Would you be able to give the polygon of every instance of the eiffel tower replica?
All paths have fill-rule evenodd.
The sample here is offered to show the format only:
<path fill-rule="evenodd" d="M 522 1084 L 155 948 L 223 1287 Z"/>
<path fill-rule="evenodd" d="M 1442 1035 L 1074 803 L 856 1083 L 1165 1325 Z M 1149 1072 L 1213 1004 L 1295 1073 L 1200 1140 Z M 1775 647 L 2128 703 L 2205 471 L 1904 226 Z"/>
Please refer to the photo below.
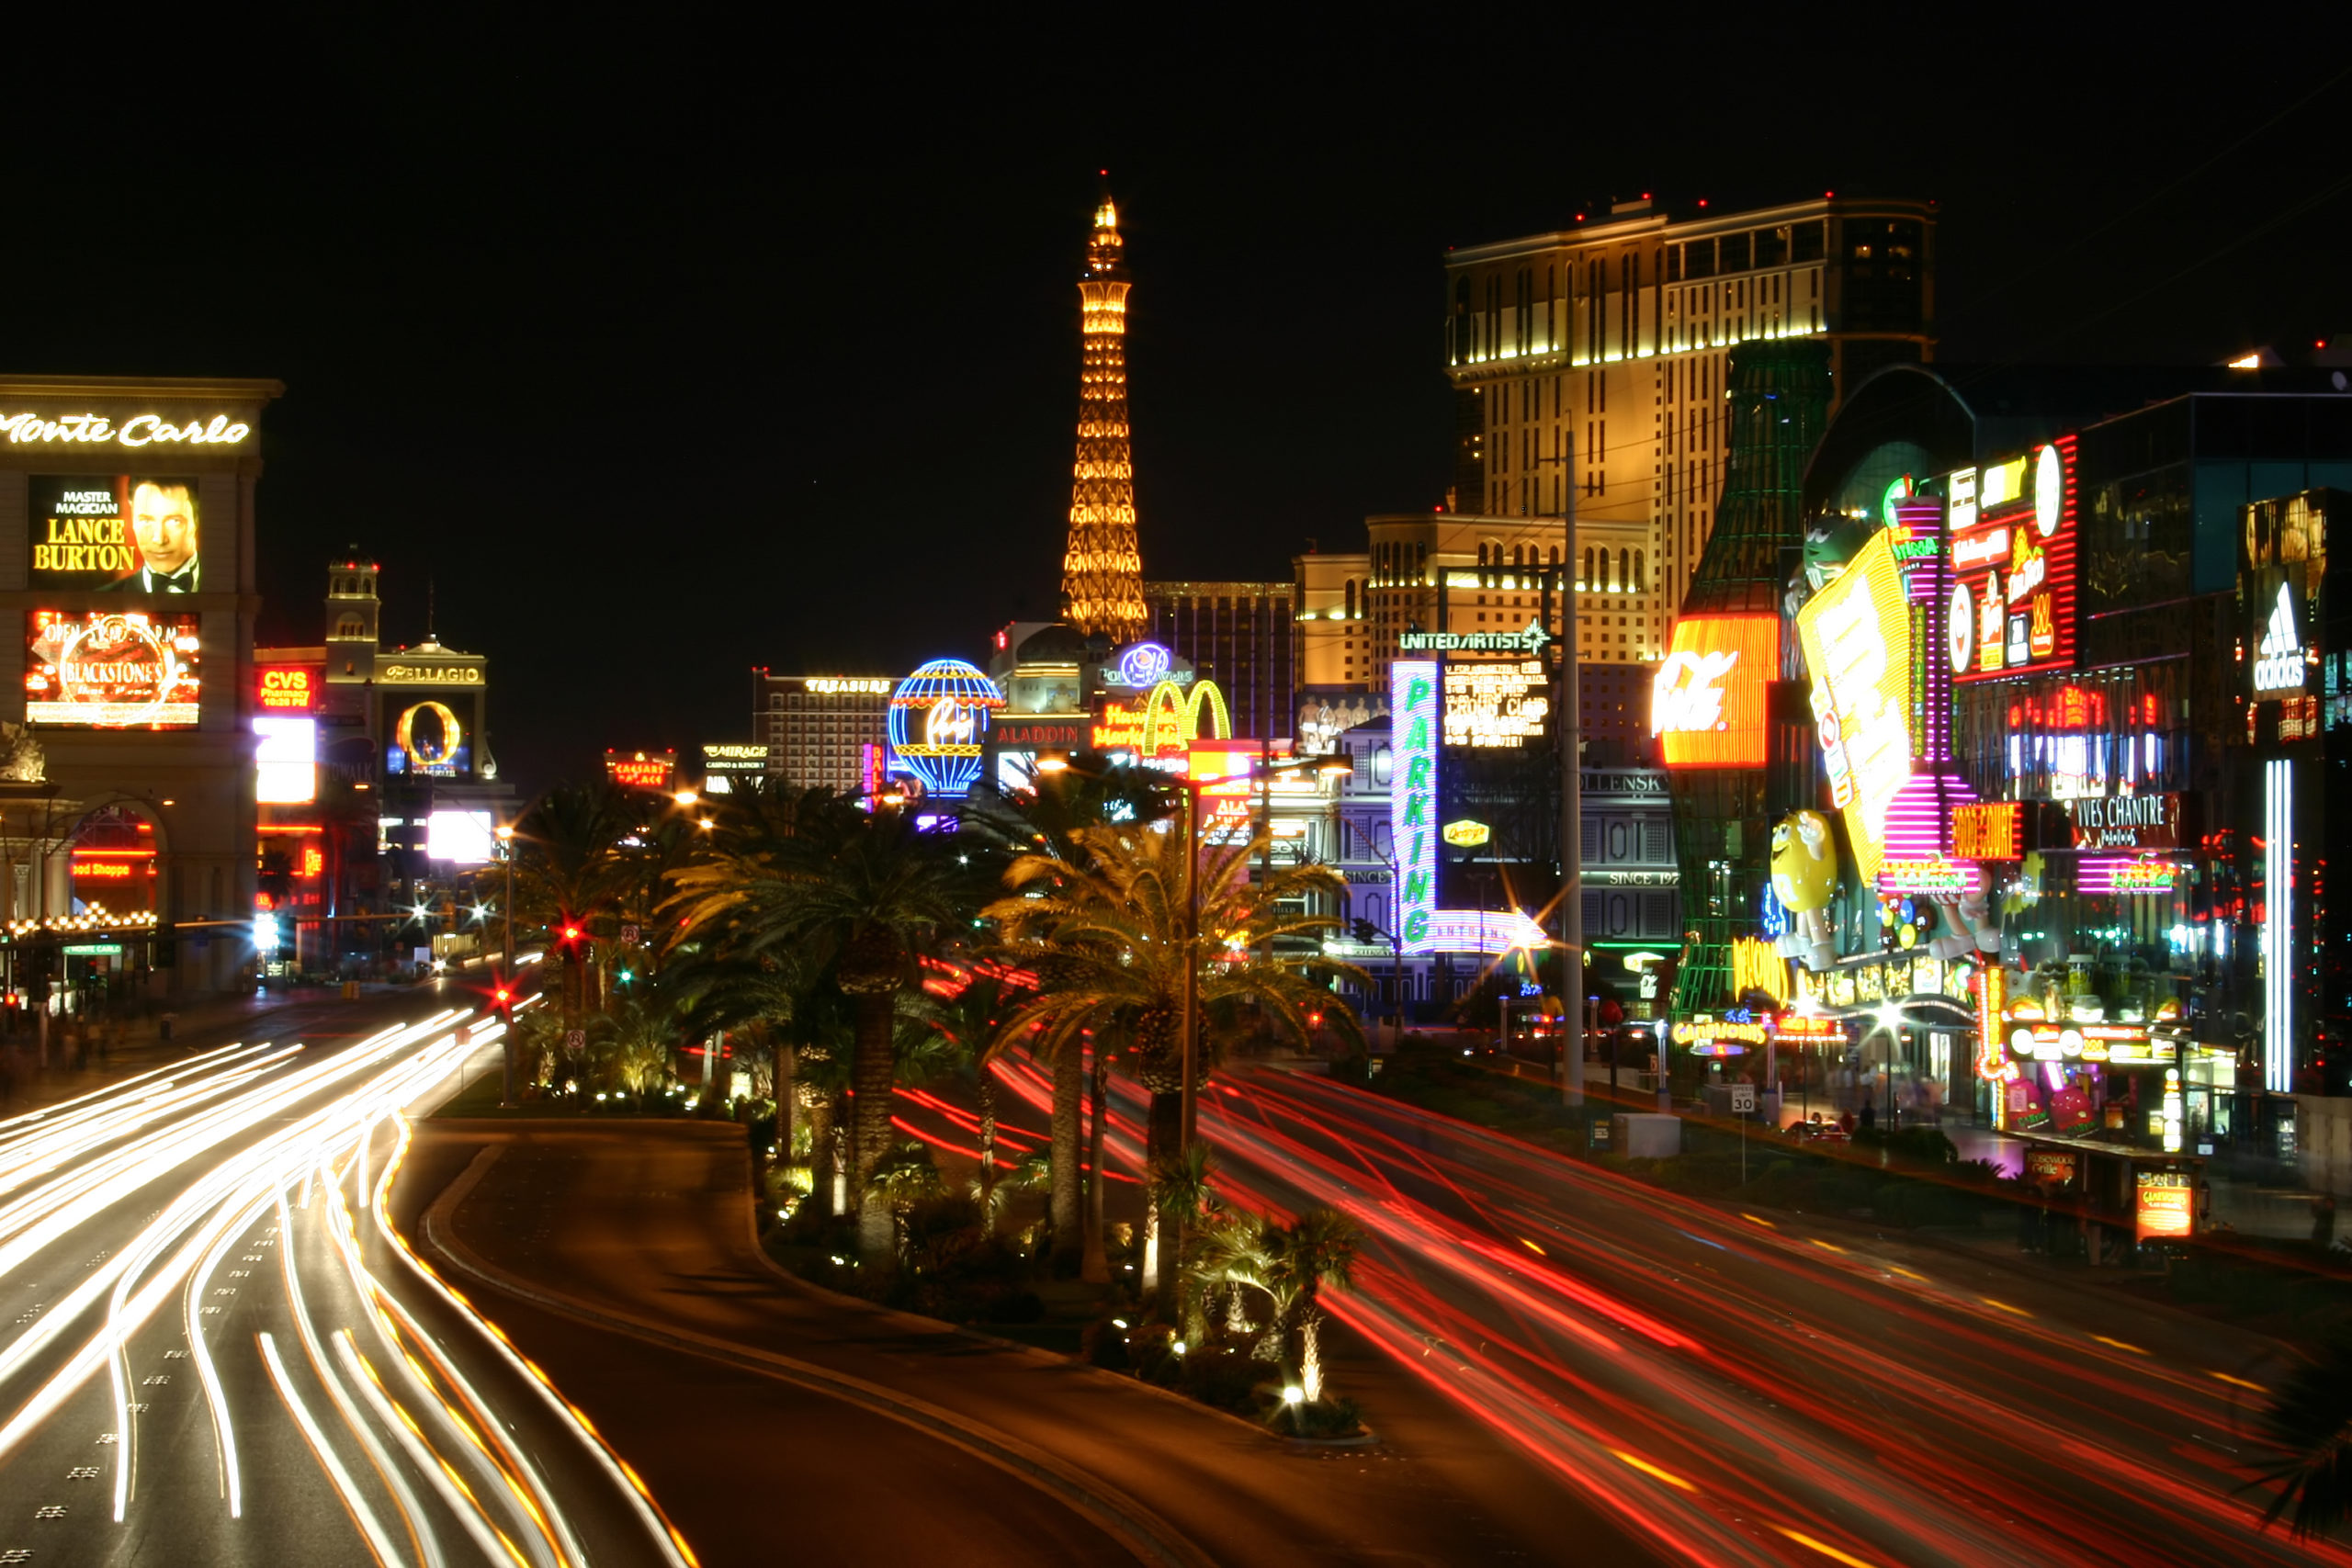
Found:
<path fill-rule="evenodd" d="M 1093 218 L 1084 274 L 1079 283 L 1083 312 L 1083 352 L 1071 505 L 1062 581 L 1063 619 L 1082 635 L 1106 637 L 1114 647 L 1140 638 L 1148 623 L 1140 570 L 1127 396 L 1125 344 L 1129 282 L 1114 205 L 1106 186 Z"/>

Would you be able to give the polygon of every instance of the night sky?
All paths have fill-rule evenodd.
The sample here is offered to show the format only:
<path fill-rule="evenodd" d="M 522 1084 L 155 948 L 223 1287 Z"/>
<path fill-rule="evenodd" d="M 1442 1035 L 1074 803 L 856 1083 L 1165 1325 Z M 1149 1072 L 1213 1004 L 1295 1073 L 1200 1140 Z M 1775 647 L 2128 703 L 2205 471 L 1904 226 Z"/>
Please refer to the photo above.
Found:
<path fill-rule="evenodd" d="M 236 31 L 37 33 L 12 17 L 0 273 L 0 368 L 40 373 L 276 376 L 288 391 L 265 420 L 262 639 L 315 642 L 325 559 L 350 543 L 383 562 L 390 638 L 421 639 L 430 579 L 443 642 L 491 656 L 493 746 L 524 789 L 593 769 L 601 751 L 746 737 L 750 670 L 897 672 L 934 653 L 977 655 L 993 626 L 1055 611 L 1079 356 L 1075 282 L 1100 166 L 1109 167 L 1136 284 L 1129 355 L 1147 575 L 1281 579 L 1309 538 L 1352 548 L 1364 513 L 1433 505 L 1446 485 L 1450 411 L 1439 355 L 1443 250 L 1553 227 L 1616 196 L 1745 205 L 1838 190 L 1938 199 L 1943 359 L 2214 362 L 2253 345 L 2352 332 L 2343 291 L 2352 186 L 2341 159 L 2348 73 L 2276 30 L 2239 50 L 2207 34 L 2147 37 L 2167 52 L 2138 59 L 2114 29 L 1951 30 L 1829 47 L 1690 22 L 1604 35 L 1561 11 L 1453 7 L 1453 27 L 1338 11 L 1295 28 L 1002 19 L 915 24 L 883 7 L 820 27 L 659 7 L 540 28 L 356 8 L 237 13 Z"/>

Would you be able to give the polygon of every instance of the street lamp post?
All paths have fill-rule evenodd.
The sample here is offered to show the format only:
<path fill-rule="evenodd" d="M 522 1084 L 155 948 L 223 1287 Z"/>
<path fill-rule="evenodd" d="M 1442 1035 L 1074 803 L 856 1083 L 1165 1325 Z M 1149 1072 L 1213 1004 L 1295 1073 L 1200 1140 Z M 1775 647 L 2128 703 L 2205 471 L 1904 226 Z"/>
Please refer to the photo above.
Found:
<path fill-rule="evenodd" d="M 503 911 L 503 954 L 499 988 L 509 998 L 509 1005 L 501 1010 L 508 1029 L 502 1035 L 502 1105 L 513 1105 L 514 1099 L 514 1048 L 512 1037 L 512 997 L 514 963 L 513 910 L 514 899 L 514 865 L 515 831 L 512 824 L 498 828 L 497 834 L 503 849 L 505 891 Z"/>

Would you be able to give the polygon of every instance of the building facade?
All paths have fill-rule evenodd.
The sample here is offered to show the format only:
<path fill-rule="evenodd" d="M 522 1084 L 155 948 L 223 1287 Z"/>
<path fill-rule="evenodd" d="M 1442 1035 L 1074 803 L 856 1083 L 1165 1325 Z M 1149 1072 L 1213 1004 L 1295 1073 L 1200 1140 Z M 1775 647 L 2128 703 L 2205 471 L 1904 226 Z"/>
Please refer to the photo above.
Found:
<path fill-rule="evenodd" d="M 753 738 L 765 748 L 767 775 L 802 788 L 825 788 L 851 796 L 870 790 L 874 760 L 885 745 L 892 678 L 868 675 L 776 675 L 761 669 L 754 672 Z"/>
<path fill-rule="evenodd" d="M 6 959 L 12 998 L 128 993 L 162 996 L 235 990 L 253 972 L 255 898 L 253 655 L 261 414 L 284 389 L 277 381 L 13 377 L 0 379 L 0 608 L 16 626 L 0 655 L 0 720 L 12 727 L 0 791 L 0 834 L 7 864 L 0 887 L 10 919 L 42 921 L 42 935 L 16 938 Z M 53 936 L 58 922 L 91 919 L 95 910 L 118 917 L 109 940 L 71 944 L 115 951 L 69 954 Z"/>
<path fill-rule="evenodd" d="M 1222 689 L 1230 710 L 1234 735 L 1277 739 L 1293 734 L 1296 651 L 1293 637 L 1295 586 L 1293 582 L 1160 581 L 1143 584 L 1148 618 L 1144 637 L 1165 647 Z"/>
<path fill-rule="evenodd" d="M 1933 203 L 1834 197 L 1722 214 L 1698 207 L 1671 211 L 1645 197 L 1577 218 L 1569 229 L 1453 250 L 1446 257 L 1445 364 L 1455 391 L 1453 505 L 1464 512 L 1527 518 L 1563 516 L 1573 503 L 1582 527 L 1620 525 L 1648 555 L 1652 581 L 1664 589 L 1665 636 L 1702 549 L 1722 488 L 1728 432 L 1721 411 L 1728 350 L 1740 343 L 1816 336 L 1830 344 L 1833 385 L 1843 389 L 1886 364 L 1932 360 L 1936 343 Z"/>
<path fill-rule="evenodd" d="M 260 861 L 284 965 L 311 974 L 388 956 L 401 963 L 480 952 L 492 934 L 475 882 L 500 857 L 496 830 L 513 820 L 519 806 L 491 750 L 488 657 L 445 647 L 431 632 L 418 644 L 385 646 L 378 563 L 354 553 L 326 564 L 320 643 L 254 650 Z"/>

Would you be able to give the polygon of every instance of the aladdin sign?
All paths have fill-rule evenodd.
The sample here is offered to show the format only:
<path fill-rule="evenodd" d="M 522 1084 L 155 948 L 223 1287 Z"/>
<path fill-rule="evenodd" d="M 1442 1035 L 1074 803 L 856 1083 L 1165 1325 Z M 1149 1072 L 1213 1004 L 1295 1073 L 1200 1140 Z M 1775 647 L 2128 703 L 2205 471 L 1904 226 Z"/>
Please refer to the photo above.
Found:
<path fill-rule="evenodd" d="M 15 445 L 118 446 L 136 449 L 159 445 L 198 446 L 243 444 L 250 434 L 251 426 L 221 413 L 209 419 L 192 418 L 185 424 L 175 424 L 152 413 L 134 416 L 117 427 L 107 416 L 85 413 L 46 419 L 33 412 L 0 415 L 0 434 Z"/>

